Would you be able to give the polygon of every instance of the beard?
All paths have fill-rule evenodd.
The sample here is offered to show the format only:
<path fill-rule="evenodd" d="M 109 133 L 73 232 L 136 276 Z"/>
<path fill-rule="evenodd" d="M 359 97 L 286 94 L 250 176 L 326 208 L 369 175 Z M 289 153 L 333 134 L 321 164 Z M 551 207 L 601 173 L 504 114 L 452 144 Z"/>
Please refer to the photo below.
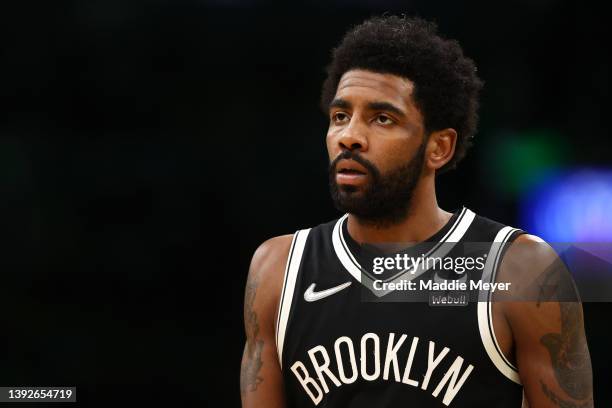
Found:
<path fill-rule="evenodd" d="M 339 211 L 354 215 L 363 223 L 379 227 L 383 227 L 397 224 L 407 217 L 414 191 L 418 183 L 423 168 L 425 153 L 425 143 L 422 143 L 415 155 L 409 162 L 382 175 L 376 166 L 358 154 L 348 150 L 343 152 L 330 163 L 329 170 L 329 183 L 331 196 L 335 206 Z M 367 169 L 370 181 L 365 187 L 361 188 L 350 185 L 338 185 L 336 181 L 336 165 L 340 159 L 351 159 L 357 162 Z"/>

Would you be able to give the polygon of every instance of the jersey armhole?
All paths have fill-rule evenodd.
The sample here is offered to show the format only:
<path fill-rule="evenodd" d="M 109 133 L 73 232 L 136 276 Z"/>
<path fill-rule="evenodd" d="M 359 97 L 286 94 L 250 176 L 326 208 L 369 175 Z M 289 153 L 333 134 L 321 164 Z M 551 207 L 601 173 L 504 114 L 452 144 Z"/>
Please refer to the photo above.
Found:
<path fill-rule="evenodd" d="M 282 371 L 283 353 L 283 348 L 287 325 L 289 319 L 293 297 L 299 269 L 305 245 L 310 229 L 296 231 L 293 237 L 286 264 L 283 281 L 283 286 L 278 307 L 278 313 L 276 321 L 276 334 L 275 338 L 278 355 L 279 365 Z"/>
<path fill-rule="evenodd" d="M 495 366 L 504 376 L 517 384 L 521 385 L 518 369 L 508 360 L 501 350 L 494 331 L 491 299 L 492 293 L 490 290 L 480 290 L 478 300 L 477 310 L 479 331 L 482 342 L 487 354 Z M 491 283 L 495 282 L 497 271 L 508 243 L 512 242 L 517 236 L 524 232 L 518 229 L 506 226 L 501 229 L 497 234 L 493 242 L 486 261 L 482 276 L 482 283 Z"/>

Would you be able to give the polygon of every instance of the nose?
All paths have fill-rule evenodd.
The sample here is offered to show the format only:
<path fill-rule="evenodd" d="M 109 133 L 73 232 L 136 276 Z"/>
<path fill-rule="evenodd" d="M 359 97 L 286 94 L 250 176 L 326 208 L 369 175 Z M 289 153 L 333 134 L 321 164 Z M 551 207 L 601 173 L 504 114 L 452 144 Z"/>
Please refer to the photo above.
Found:
<path fill-rule="evenodd" d="M 351 150 L 349 151 L 357 150 L 362 152 L 368 150 L 368 141 L 365 126 L 361 124 L 354 117 L 351 121 L 341 132 L 338 139 L 338 144 L 341 150 Z"/>

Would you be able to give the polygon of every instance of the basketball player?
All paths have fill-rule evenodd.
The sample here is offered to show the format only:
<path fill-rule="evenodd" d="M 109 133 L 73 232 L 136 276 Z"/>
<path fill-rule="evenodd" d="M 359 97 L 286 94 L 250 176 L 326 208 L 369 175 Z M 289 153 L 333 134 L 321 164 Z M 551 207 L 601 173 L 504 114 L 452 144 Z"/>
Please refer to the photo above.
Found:
<path fill-rule="evenodd" d="M 441 38 L 434 24 L 415 18 L 389 16 L 372 18 L 348 32 L 334 53 L 323 88 L 322 105 L 330 120 L 326 142 L 330 161 L 330 187 L 335 206 L 346 215 L 335 221 L 268 240 L 254 253 L 247 282 L 244 314 L 247 339 L 242 362 L 241 385 L 243 407 L 481 407 L 584 408 L 593 406 L 591 364 L 584 332 L 581 304 L 558 296 L 561 285 L 554 251 L 542 239 L 482 217 L 465 207 L 451 213 L 438 208 L 434 177 L 453 167 L 464 157 L 476 128 L 479 91 L 482 85 L 473 62 L 464 56 L 458 42 Z M 491 284 L 531 282 L 539 290 L 552 288 L 552 293 L 517 301 L 496 301 L 491 288 L 468 289 L 469 302 L 463 306 L 431 305 L 429 301 L 409 301 L 404 292 L 386 284 L 463 281 L 458 266 L 451 272 L 422 264 L 396 267 L 393 260 L 439 255 L 457 261 L 469 242 L 488 243 L 468 250 L 483 268 L 471 272 L 470 279 Z M 376 271 L 377 259 L 392 259 Z"/>

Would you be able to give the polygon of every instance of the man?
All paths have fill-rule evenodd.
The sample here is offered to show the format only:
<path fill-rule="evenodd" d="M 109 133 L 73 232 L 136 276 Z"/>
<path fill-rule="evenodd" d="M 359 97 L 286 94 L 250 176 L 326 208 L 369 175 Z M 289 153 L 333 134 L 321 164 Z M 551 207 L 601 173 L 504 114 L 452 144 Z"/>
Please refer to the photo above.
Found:
<path fill-rule="evenodd" d="M 451 214 L 437 207 L 435 176 L 454 167 L 464 157 L 477 125 L 478 94 L 482 85 L 473 62 L 464 56 L 457 42 L 440 38 L 434 25 L 420 19 L 391 16 L 371 19 L 348 32 L 334 53 L 323 88 L 322 103 L 330 121 L 326 142 L 330 161 L 330 190 L 336 207 L 346 215 L 335 221 L 264 242 L 254 254 L 247 283 L 244 310 L 247 339 L 242 362 L 241 385 L 243 407 L 521 407 L 592 407 L 592 377 L 580 306 L 570 281 L 563 276 L 553 249 L 536 237 L 477 215 L 464 207 Z M 470 280 L 489 284 L 456 291 L 434 291 L 431 283 L 468 284 L 466 255 L 472 256 Z M 441 264 L 430 266 L 426 259 L 451 260 L 451 272 Z M 463 294 L 463 306 L 449 306 L 453 294 Z M 496 287 L 506 291 L 504 300 L 494 293 Z"/>

